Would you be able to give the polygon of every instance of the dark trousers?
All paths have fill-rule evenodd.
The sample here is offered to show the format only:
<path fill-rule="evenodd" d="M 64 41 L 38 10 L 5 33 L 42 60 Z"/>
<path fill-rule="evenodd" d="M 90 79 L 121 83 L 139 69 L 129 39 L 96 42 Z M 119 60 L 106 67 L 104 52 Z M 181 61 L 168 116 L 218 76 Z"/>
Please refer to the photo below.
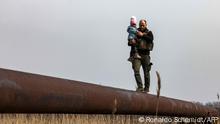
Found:
<path fill-rule="evenodd" d="M 140 67 L 142 66 L 144 74 L 145 85 L 145 89 L 149 89 L 150 85 L 150 72 L 152 63 L 150 61 L 150 55 L 148 54 L 139 54 L 141 57 L 141 59 L 136 59 L 132 62 L 132 66 L 134 73 L 135 78 L 138 88 L 143 88 L 142 80 L 141 78 L 140 71 Z"/>

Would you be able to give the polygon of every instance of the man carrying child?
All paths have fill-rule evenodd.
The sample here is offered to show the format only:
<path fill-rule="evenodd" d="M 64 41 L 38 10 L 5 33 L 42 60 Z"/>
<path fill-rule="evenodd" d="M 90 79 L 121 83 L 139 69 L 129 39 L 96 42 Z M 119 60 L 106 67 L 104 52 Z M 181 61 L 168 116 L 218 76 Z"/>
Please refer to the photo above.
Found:
<path fill-rule="evenodd" d="M 152 51 L 154 43 L 153 42 L 153 38 L 154 40 L 153 34 L 147 27 L 147 22 L 145 19 L 141 19 L 139 23 L 139 27 L 136 32 L 136 34 L 134 40 L 129 40 L 129 37 L 128 40 L 128 45 L 135 48 L 131 48 L 130 57 L 128 60 L 132 62 L 132 66 L 134 73 L 135 79 L 137 84 L 137 88 L 136 91 L 138 91 L 149 92 L 150 82 L 150 72 L 152 64 L 150 61 L 150 51 Z M 140 69 L 141 65 L 144 73 L 144 80 L 145 82 L 143 87 L 142 80 L 140 74 Z"/>

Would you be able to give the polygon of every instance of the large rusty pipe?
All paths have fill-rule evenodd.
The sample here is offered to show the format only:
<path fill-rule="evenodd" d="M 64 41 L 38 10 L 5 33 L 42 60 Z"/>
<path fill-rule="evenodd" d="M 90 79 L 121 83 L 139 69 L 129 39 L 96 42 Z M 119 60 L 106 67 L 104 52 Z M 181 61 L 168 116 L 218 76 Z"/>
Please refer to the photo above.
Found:
<path fill-rule="evenodd" d="M 137 114 L 154 115 L 156 112 L 156 107 L 157 97 L 154 95 L 132 91 L 121 89 L 103 86 L 76 81 L 52 77 L 22 72 L 15 71 L 6 69 L 0 69 L 0 113 L 67 113 L 98 114 L 108 114 L 112 113 L 119 114 Z M 159 104 L 158 115 L 173 116 L 195 117 L 206 116 L 217 116 L 218 112 L 214 109 L 190 102 L 164 97 L 159 97 Z"/>

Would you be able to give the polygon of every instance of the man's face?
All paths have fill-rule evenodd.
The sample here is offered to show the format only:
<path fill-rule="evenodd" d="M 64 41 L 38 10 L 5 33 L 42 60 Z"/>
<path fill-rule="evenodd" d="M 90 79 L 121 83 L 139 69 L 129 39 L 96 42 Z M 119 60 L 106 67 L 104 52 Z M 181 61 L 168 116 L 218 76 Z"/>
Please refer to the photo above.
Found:
<path fill-rule="evenodd" d="M 141 20 L 139 24 L 139 28 L 142 30 L 146 29 L 147 25 L 145 22 L 146 21 Z"/>

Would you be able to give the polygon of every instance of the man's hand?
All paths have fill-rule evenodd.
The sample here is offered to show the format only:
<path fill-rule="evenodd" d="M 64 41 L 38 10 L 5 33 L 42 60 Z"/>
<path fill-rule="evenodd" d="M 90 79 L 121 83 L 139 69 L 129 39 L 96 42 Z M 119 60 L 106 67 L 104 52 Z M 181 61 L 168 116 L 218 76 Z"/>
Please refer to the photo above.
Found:
<path fill-rule="evenodd" d="M 134 40 L 131 40 L 132 44 L 136 44 L 136 40 L 132 39 Z"/>
<path fill-rule="evenodd" d="M 138 30 L 137 35 L 142 37 L 144 34 L 145 33 L 143 33 L 139 31 Z"/>
<path fill-rule="evenodd" d="M 128 44 L 131 45 L 135 45 L 136 43 L 137 42 L 133 39 L 134 40 L 129 40 Z"/>

